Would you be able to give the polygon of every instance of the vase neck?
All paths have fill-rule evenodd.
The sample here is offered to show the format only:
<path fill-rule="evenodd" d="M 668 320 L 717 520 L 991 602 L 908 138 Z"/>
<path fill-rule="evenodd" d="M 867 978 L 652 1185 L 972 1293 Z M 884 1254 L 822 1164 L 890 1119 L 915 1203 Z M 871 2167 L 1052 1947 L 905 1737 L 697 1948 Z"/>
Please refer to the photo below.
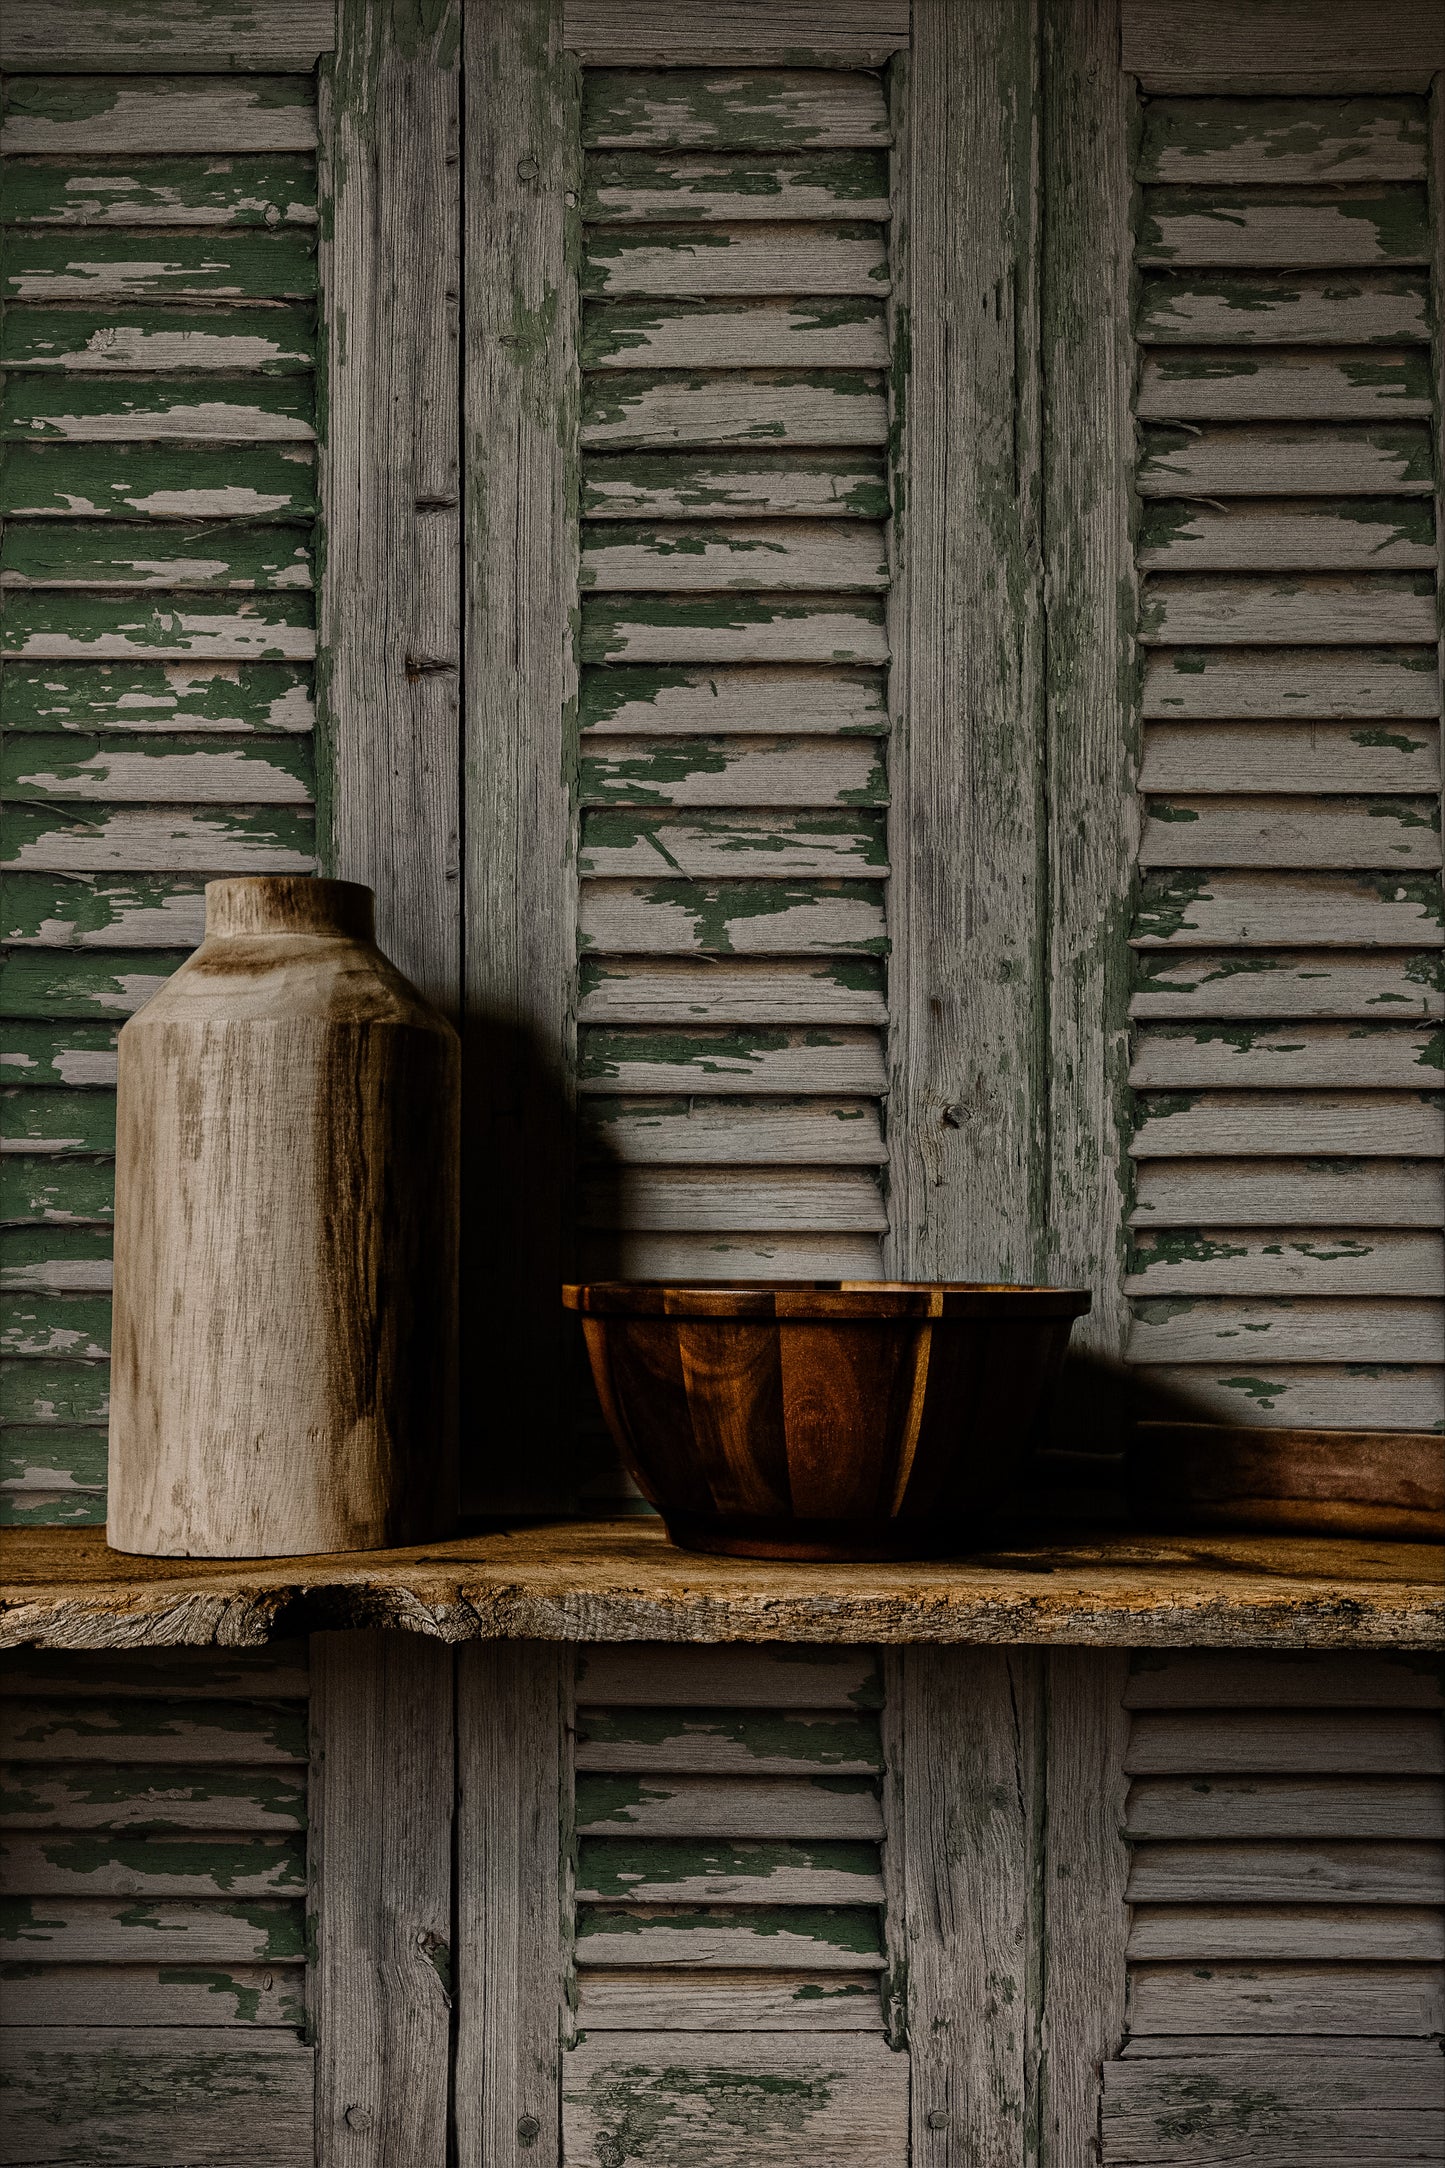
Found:
<path fill-rule="evenodd" d="M 374 901 L 372 891 L 363 884 L 298 876 L 232 878 L 206 884 L 206 939 L 243 936 L 305 935 L 375 942 Z"/>

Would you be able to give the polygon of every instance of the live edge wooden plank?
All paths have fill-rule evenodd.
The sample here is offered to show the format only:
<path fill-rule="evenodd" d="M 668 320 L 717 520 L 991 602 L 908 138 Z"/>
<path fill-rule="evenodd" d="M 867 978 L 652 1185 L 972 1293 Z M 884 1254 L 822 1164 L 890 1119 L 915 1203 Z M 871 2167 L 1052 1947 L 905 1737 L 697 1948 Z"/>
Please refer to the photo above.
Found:
<path fill-rule="evenodd" d="M 476 1637 L 598 1641 L 892 1643 L 911 1641 L 1158 1647 L 1192 1642 L 1244 1648 L 1429 1648 L 1445 1626 L 1445 1560 L 1433 1545 L 1203 1534 L 1174 1539 L 1141 1534 L 1054 1542 L 1034 1536 L 1017 1547 L 937 1565 L 806 1566 L 714 1559 L 673 1550 L 657 1523 L 624 1519 L 520 1526 L 412 1551 L 249 1563 L 141 1560 L 109 1551 L 99 1530 L 23 1529 L 0 1535 L 0 1572 L 5 1580 L 0 1645 L 94 1648 L 216 1643 L 241 1648 L 316 1626 L 368 1622 L 457 1642 Z"/>

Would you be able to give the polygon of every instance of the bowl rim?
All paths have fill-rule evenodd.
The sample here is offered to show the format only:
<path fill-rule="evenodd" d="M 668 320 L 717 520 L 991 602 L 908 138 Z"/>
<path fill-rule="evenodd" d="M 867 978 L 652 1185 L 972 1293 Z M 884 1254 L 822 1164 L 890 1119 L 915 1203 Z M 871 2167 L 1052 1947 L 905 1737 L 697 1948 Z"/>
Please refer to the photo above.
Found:
<path fill-rule="evenodd" d="M 762 1281 L 678 1282 L 610 1279 L 563 1284 L 563 1307 L 588 1317 L 706 1318 L 786 1322 L 1027 1317 L 1072 1319 L 1088 1312 L 1092 1301 L 1091 1290 L 996 1283 L 936 1282 Z"/>

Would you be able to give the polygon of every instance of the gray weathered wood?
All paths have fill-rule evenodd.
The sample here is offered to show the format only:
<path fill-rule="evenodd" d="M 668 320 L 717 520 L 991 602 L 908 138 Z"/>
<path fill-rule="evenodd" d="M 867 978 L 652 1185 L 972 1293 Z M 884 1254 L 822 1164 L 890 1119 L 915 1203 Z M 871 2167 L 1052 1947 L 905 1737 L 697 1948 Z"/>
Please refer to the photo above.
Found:
<path fill-rule="evenodd" d="M 453 1659 L 449 1649 L 397 1634 L 347 1632 L 315 1635 L 312 1642 L 312 1863 L 317 1944 L 312 1969 L 318 2055 L 315 2159 L 327 2168 L 446 2168 L 452 1963 Z"/>
<path fill-rule="evenodd" d="M 730 2033 L 715 2041 L 697 2033 L 606 2033 L 587 2038 L 566 2060 L 563 2082 L 563 2129 L 567 2161 L 578 2166 L 626 2157 L 659 2162 L 695 2157 L 725 2168 L 784 2168 L 802 2158 L 860 2168 L 906 2168 L 909 2158 L 907 2065 L 878 2039 L 810 2033 L 794 2041 L 775 2033 Z"/>
<path fill-rule="evenodd" d="M 1065 1284 L 1090 1285 L 1092 1309 L 1074 1328 L 1072 1348 L 1107 1363 L 1121 1357 L 1128 1318 L 1120 1282 L 1124 1195 L 1121 1120 L 1127 1049 L 1128 920 L 1136 814 L 1132 788 L 1139 755 L 1135 679 L 1122 663 L 1133 651 L 1135 602 L 1128 511 L 1134 432 L 1129 407 L 1134 361 L 1130 336 L 1129 89 L 1117 67 L 1118 0 L 1089 0 L 1045 14 L 1042 159 L 1047 216 L 1043 240 L 1044 550 L 1050 601 L 1047 661 L 1048 867 L 1048 1124 L 1047 1271 Z"/>
<path fill-rule="evenodd" d="M 1047 1212 L 1043 1101 L 1046 1058 L 1033 986 L 1046 936 L 1040 919 L 1044 734 L 1040 597 L 1035 46 L 1031 8 L 918 0 L 896 160 L 894 245 L 897 306 L 909 312 L 910 360 L 896 479 L 892 711 L 908 721 L 892 749 L 890 1126 L 893 1227 L 887 1266 L 896 1277 L 1031 1277 Z M 961 346 L 950 335 L 958 322 L 974 327 Z"/>
<path fill-rule="evenodd" d="M 1388 1301 L 1379 1297 L 1275 1302 L 1235 1301 L 1219 1295 L 1197 1303 L 1176 1296 L 1158 1307 L 1169 1316 L 1150 1314 L 1150 1304 L 1134 1319 L 1128 1343 L 1131 1362 L 1243 1362 L 1247 1371 L 1284 1362 L 1328 1362 L 1434 1364 L 1445 1361 L 1445 1322 L 1438 1296 L 1432 1301 Z"/>
<path fill-rule="evenodd" d="M 869 67 L 909 42 L 908 0 L 773 0 L 761 7 L 753 0 L 624 0 L 566 0 L 564 40 L 590 65 L 706 65 L 721 59 L 755 65 L 770 58 L 795 64 L 812 56 Z"/>
<path fill-rule="evenodd" d="M 876 1839 L 884 1834 L 876 1787 L 870 1779 L 685 1776 L 661 1777 L 654 1773 L 634 1784 L 620 1785 L 609 1777 L 599 1781 L 583 1773 L 576 1788 L 577 1833 L 595 1835 L 636 1833 L 662 1837 Z M 703 1653 L 688 1648 L 689 1657 Z"/>
<path fill-rule="evenodd" d="M 605 1164 L 633 1166 L 655 1164 L 704 1166 L 729 1161 L 751 1166 L 789 1164 L 883 1164 L 886 1159 L 878 1106 L 865 1100 L 701 1100 L 691 1097 L 681 1102 L 590 1098 L 582 1107 L 582 1145 Z"/>
<path fill-rule="evenodd" d="M 1140 957 L 1130 1013 L 1136 1017 L 1226 1019 L 1353 1017 L 1366 1022 L 1386 1013 L 1404 1019 L 1440 1019 L 1445 1013 L 1445 977 L 1429 957 L 1402 952 L 1373 954 L 1302 950 L 1277 954 L 1198 951 Z"/>
<path fill-rule="evenodd" d="M 1383 0 L 1379 6 L 1362 7 L 1357 0 L 1275 0 L 1264 10 L 1246 0 L 1212 0 L 1185 8 L 1176 0 L 1122 0 L 1122 65 L 1151 92 L 1304 93 L 1421 91 L 1428 88 L 1432 72 L 1445 63 L 1445 35 L 1430 0 Z"/>
<path fill-rule="evenodd" d="M 1192 1709 L 1179 1713 L 1150 1710 L 1136 1714 L 1131 1727 L 1127 1764 L 1130 1774 L 1210 1773 L 1237 1774 L 1326 1773 L 1412 1776 L 1439 1774 L 1445 1765 L 1440 1719 L 1434 1714 L 1413 1711 L 1361 1710 L 1325 1712 L 1235 1709 L 1224 1711 Z"/>
<path fill-rule="evenodd" d="M 588 66 L 583 83 L 582 134 L 588 148 L 688 148 L 773 151 L 781 145 L 827 149 L 868 149 L 887 146 L 890 131 L 884 84 L 878 74 L 853 70 L 780 67 L 709 75 L 705 70 L 668 68 L 656 72 Z"/>
<path fill-rule="evenodd" d="M 99 74 L 235 69 L 309 72 L 335 44 L 335 0 L 192 0 L 134 0 L 120 9 L 101 0 L 10 0 L 0 45 L 0 66 L 12 71 Z"/>
<path fill-rule="evenodd" d="M 1445 1187 L 1438 1162 L 1403 1159 L 1361 1164 L 1345 1160 L 1235 1159 L 1141 1161 L 1135 1183 L 1136 1201 L 1131 1223 L 1140 1227 L 1198 1226 L 1204 1217 L 1217 1214 L 1234 1225 L 1252 1227 L 1438 1229 L 1445 1217 Z"/>
<path fill-rule="evenodd" d="M 458 1656 L 457 2031 L 455 2077 L 456 2148 L 459 2168 L 558 2168 L 557 2094 L 565 2008 L 565 1909 L 571 1900 L 564 1866 L 570 1841 L 566 1742 L 571 1715 L 572 1664 L 569 1652 L 549 1644 L 491 1644 L 469 1647 Z"/>
<path fill-rule="evenodd" d="M 93 155 L 280 152 L 314 151 L 317 141 L 315 97 L 312 85 L 303 79 L 216 74 L 129 80 L 117 75 L 98 86 L 93 80 L 79 97 L 65 79 L 14 80 L 9 87 L 8 107 L 0 126 L 0 154 Z"/>
<path fill-rule="evenodd" d="M 1248 97 L 1197 100 L 1152 98 L 1147 109 L 1137 169 L 1142 180 L 1235 184 L 1422 180 L 1426 172 L 1426 132 L 1421 104 L 1411 98 L 1365 97 L 1307 103 L 1273 101 L 1262 105 Z"/>
<path fill-rule="evenodd" d="M 1445 2009 L 1441 1967 L 1428 1964 L 1335 1961 L 1315 1964 L 1230 1962 L 1198 1963 L 1140 1962 L 1129 1969 L 1129 2017 L 1134 2035 L 1227 2034 L 1269 2038 L 1279 2035 L 1345 2036 L 1355 2048 L 1363 2036 L 1428 2036 L 1440 2032 Z"/>
<path fill-rule="evenodd" d="M 1170 1240 L 1141 1232 L 1133 1250 L 1133 1269 L 1124 1283 L 1132 1294 L 1430 1294 L 1445 1295 L 1445 1242 L 1438 1236 L 1402 1231 L 1374 1234 L 1364 1228 L 1306 1232 L 1298 1227 L 1200 1229 Z"/>
<path fill-rule="evenodd" d="M 1312 723 L 1270 725 L 1157 723 L 1147 729 L 1140 783 L 1144 792 L 1259 791 L 1305 795 L 1325 791 L 1364 792 L 1427 791 L 1439 782 L 1439 734 L 1428 726 L 1397 723 L 1376 732 L 1344 724 Z"/>
<path fill-rule="evenodd" d="M 1367 1838 L 1445 1841 L 1445 1787 L 1431 1778 L 1344 1778 L 1332 1775 L 1323 1777 L 1138 1778 L 1129 1786 L 1128 1833 L 1137 1838 L 1224 1840 Z"/>
<path fill-rule="evenodd" d="M 808 2034 L 813 2032 L 878 2033 L 883 2030 L 878 1975 L 699 1973 L 658 1970 L 639 1972 L 583 1972 L 577 1983 L 577 2018 L 580 2032 L 674 2033 L 679 2031 Z"/>
<path fill-rule="evenodd" d="M 380 941 L 401 970 L 449 1014 L 456 1013 L 461 965 L 456 790 L 459 750 L 459 471 L 456 313 L 461 241 L 457 154 L 456 6 L 431 11 L 425 36 L 413 36 L 394 0 L 340 0 L 338 55 L 326 78 L 324 199 L 328 207 L 323 264 L 329 380 L 322 498 L 328 551 L 322 625 L 326 726 L 331 750 L 329 870 L 376 889 Z"/>
<path fill-rule="evenodd" d="M 1136 411 L 1143 420 L 1210 422 L 1348 422 L 1422 418 L 1430 413 L 1427 358 L 1416 348 L 1323 351 L 1256 348 L 1246 355 L 1167 348 L 1146 349 L 1142 356 Z"/>
<path fill-rule="evenodd" d="M 875 1657 L 868 1651 L 813 1652 L 805 1657 L 785 1646 L 751 1651 L 680 1648 L 663 1644 L 618 1646 L 599 1644 L 580 1653 L 577 1681 L 578 1706 L 649 1707 L 871 1708 L 879 1704 L 882 1692 Z"/>
<path fill-rule="evenodd" d="M 1390 1842 L 1266 1843 L 1242 1841 L 1200 1845 L 1188 1842 L 1150 1844 L 1135 1848 L 1127 1893 L 1132 1904 L 1193 1905 L 1261 1904 L 1266 1905 L 1338 1904 L 1425 1907 L 1445 1901 L 1445 1856 L 1439 1844 Z M 1401 1945 L 1392 1955 L 1414 1954 Z"/>
<path fill-rule="evenodd" d="M 1112 2062 L 1105 2071 L 1104 2144 L 1110 2162 L 1193 2163 L 1267 2158 L 1281 2164 L 1430 2159 L 1438 2156 L 1445 2134 L 1440 2104 L 1439 2070 L 1427 2055 L 1356 2054 L 1342 2048 L 1328 2059 L 1247 2045 L 1235 2056 L 1153 2056 Z"/>
<path fill-rule="evenodd" d="M 1129 1674 L 1123 1658 L 1097 1651 L 1051 1651 L 1045 1669 L 1047 1815 L 1042 1930 L 1047 1956 L 1045 2017 L 1048 2050 L 1042 2082 L 1041 2123 L 1044 2156 L 1064 2168 L 1094 2168 L 1101 2064 L 1118 2053 L 1124 2030 L 1127 1851 L 1122 1836 L 1126 1780 L 1122 1771 L 1129 1726 L 1123 1700 Z"/>
<path fill-rule="evenodd" d="M 1133 1903 L 1128 1948 L 1130 1960 L 1167 1959 L 1250 1961 L 1391 1960 L 1439 1963 L 1445 1956 L 1445 1918 L 1438 1905 L 1321 1903 L 1277 1904 L 1143 1904 Z"/>
<path fill-rule="evenodd" d="M 130 2168 L 169 2168 L 180 2160 L 197 2168 L 231 2168 L 240 2145 L 270 2168 L 309 2168 L 313 2160 L 312 2125 L 313 2051 L 285 2032 L 269 2035 L 246 2029 L 159 2029 L 98 2032 L 92 2028 L 7 2026 L 0 2033 L 6 2095 L 5 2159 L 19 2168 L 123 2162 Z M 255 2150 L 264 2132 L 264 2154 Z"/>
<path fill-rule="evenodd" d="M 1127 1708 L 1364 1708 L 1368 1709 L 1411 1708 L 1440 1709 L 1444 1700 L 1439 1669 L 1429 1659 L 1364 1655 L 1336 1656 L 1324 1663 L 1299 1655 L 1239 1657 L 1216 1651 L 1179 1651 L 1162 1658 L 1151 1655 L 1134 1659 L 1124 1697 Z"/>
<path fill-rule="evenodd" d="M 306 2020 L 304 1962 L 267 1960 L 256 1963 L 226 1962 L 223 1967 L 170 1963 L 33 1964 L 23 1982 L 24 2010 L 28 2026 L 90 2027 L 99 2047 L 116 2028 L 167 2028 L 172 2045 L 183 2049 L 199 2028 L 228 2028 L 252 2035 L 270 2033 L 283 2041 L 299 2032 Z M 308 2076 L 307 2095 L 315 2088 Z M 16 1989 L 7 1985 L 7 2001 Z"/>
<path fill-rule="evenodd" d="M 561 0 L 508 0 L 464 15 L 469 118 L 465 146 L 469 298 L 465 336 L 466 485 L 472 507 L 466 557 L 467 629 L 463 981 L 472 1090 L 465 1108 L 464 1216 L 471 1232 L 463 1262 L 464 1298 L 481 1334 L 475 1357 L 489 1369 L 492 1420 L 525 1422 L 530 1445 L 522 1465 L 488 1467 L 487 1502 L 555 1504 L 565 1496 L 562 1323 L 556 1290 L 564 1275 L 575 914 L 566 736 L 575 676 L 567 629 L 576 600 L 575 285 L 568 268 L 566 197 L 577 189 L 577 68 L 561 53 Z"/>
<path fill-rule="evenodd" d="M 1020 1652 L 909 1649 L 886 1662 L 890 1757 L 886 1805 L 890 1946 L 907 1967 L 890 1988 L 909 2047 L 913 2168 L 956 2168 L 980 2160 L 1028 2159 L 1037 2101 L 1039 1898 L 1038 1809 L 1046 1714 L 1036 1666 Z M 1056 2097 L 1061 2128 L 1070 2129 L 1074 2107 L 1067 2094 Z M 1063 2158 L 1083 2158 L 1072 2130 Z"/>

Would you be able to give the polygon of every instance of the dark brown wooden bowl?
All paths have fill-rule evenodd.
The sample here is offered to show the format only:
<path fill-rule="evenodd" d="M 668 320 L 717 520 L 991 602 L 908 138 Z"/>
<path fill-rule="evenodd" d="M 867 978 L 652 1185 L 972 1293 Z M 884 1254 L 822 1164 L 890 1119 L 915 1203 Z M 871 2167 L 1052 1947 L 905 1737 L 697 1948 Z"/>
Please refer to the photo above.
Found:
<path fill-rule="evenodd" d="M 1020 1480 L 1040 1411 L 1061 1366 L 1073 1319 L 1090 1308 L 1087 1291 L 933 1283 L 667 1285 L 603 1281 L 562 1290 L 565 1304 L 580 1313 L 601 1405 L 624 1463 L 679 1545 L 695 1550 L 798 1560 L 937 1557 L 978 1545 L 988 1511 Z"/>

